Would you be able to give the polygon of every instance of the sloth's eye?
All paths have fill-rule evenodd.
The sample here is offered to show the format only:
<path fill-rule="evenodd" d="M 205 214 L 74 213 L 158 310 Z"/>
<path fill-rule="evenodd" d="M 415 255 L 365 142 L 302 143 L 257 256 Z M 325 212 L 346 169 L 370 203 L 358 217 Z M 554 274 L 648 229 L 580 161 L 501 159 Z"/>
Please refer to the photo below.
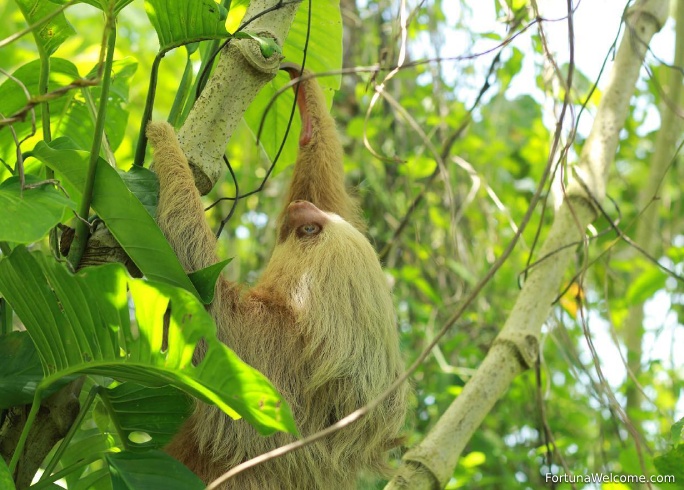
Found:
<path fill-rule="evenodd" d="M 313 223 L 311 223 L 300 226 L 298 230 L 300 235 L 313 236 L 317 234 L 321 231 L 321 226 L 317 224 Z"/>

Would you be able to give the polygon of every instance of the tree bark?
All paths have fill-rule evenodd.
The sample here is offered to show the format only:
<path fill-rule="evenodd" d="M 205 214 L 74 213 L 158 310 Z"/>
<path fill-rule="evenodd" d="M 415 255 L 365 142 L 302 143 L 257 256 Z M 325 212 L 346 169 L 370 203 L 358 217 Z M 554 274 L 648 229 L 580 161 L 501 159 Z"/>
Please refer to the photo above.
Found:
<path fill-rule="evenodd" d="M 264 85 L 276 76 L 283 56 L 275 54 L 267 58 L 262 55 L 258 42 L 252 39 L 233 39 L 223 50 L 215 70 L 178 134 L 179 142 L 191 166 L 197 187 L 203 195 L 208 193 L 220 177 L 223 166 L 223 157 L 228 140 L 249 105 Z M 294 18 L 299 3 L 285 3 L 277 8 L 257 18 L 246 27 L 244 31 L 257 36 L 274 39 L 281 48 Z M 248 20 L 278 5 L 278 0 L 252 0 L 243 19 Z"/>

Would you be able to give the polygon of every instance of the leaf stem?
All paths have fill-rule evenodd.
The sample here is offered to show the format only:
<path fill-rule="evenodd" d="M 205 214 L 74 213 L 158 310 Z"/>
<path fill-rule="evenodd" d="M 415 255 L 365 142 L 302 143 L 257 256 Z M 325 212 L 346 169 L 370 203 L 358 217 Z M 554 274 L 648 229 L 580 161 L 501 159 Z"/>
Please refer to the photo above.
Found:
<path fill-rule="evenodd" d="M 142 118 L 134 161 L 134 165 L 143 166 L 147 142 L 146 131 L 147 124 L 151 119 L 156 91 L 159 67 L 161 60 L 165 55 L 167 51 L 160 51 L 155 57 L 151 69 L 147 98 Z"/>
<path fill-rule="evenodd" d="M 187 98 L 193 73 L 192 72 L 192 62 L 189 50 L 186 65 L 175 97 L 167 120 L 172 126 L 176 126 L 183 107 Z"/>
<path fill-rule="evenodd" d="M 109 32 L 106 56 L 102 81 L 102 86 L 93 142 L 90 154 L 88 171 L 78 219 L 75 226 L 75 236 L 68 257 L 69 262 L 74 268 L 78 266 L 86 246 L 88 235 L 88 219 L 92 197 L 96 170 L 103 136 L 111 77 L 113 59 L 116 40 L 116 26 L 114 17 L 107 17 L 107 28 Z"/>
<path fill-rule="evenodd" d="M 38 90 L 39 97 L 43 96 L 48 93 L 49 88 L 50 66 L 50 54 L 46 52 L 41 43 L 37 42 L 37 46 L 40 62 L 40 68 Z M 43 140 L 48 144 L 52 139 L 51 130 L 50 111 L 49 98 L 41 103 L 41 123 L 43 136 Z M 59 244 L 57 228 L 53 226 L 49 233 L 49 241 L 50 247 L 54 255 L 59 257 Z M 45 175 L 47 180 L 51 180 L 55 178 L 54 170 L 45 165 Z M 24 183 L 22 179 L 22 188 Z"/>
<path fill-rule="evenodd" d="M 43 389 L 40 385 L 36 389 L 30 411 L 27 418 L 9 465 L 8 465 L 10 474 L 14 474 L 18 463 L 21 456 L 31 428 L 39 411 L 41 405 L 41 401 Z"/>
<path fill-rule="evenodd" d="M 38 42 L 37 44 L 40 61 L 40 69 L 38 89 L 39 96 L 45 95 L 48 91 L 50 68 L 50 56 Z M 51 142 L 50 114 L 49 103 L 47 100 L 41 103 L 41 115 L 43 138 L 46 143 Z M 54 171 L 46 167 L 47 177 L 49 179 L 54 177 Z"/>

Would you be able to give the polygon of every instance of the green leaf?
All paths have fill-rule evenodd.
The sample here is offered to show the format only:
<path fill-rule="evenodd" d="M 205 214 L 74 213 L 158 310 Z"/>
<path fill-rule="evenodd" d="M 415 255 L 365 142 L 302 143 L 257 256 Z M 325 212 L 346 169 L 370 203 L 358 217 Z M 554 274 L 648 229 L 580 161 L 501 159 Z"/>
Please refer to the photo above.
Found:
<path fill-rule="evenodd" d="M 28 101 L 22 86 L 18 84 L 15 80 L 7 79 L 0 86 L 0 111 L 6 116 L 13 114 L 24 106 Z M 66 85 L 75 79 L 80 78 L 79 72 L 74 64 L 69 61 L 59 58 L 51 58 L 51 68 L 50 87 L 55 88 Z M 12 73 L 12 77 L 20 81 L 33 97 L 38 95 L 38 87 L 40 72 L 40 60 L 35 60 L 21 66 Z M 51 101 L 51 107 L 61 98 L 56 101 Z"/>
<path fill-rule="evenodd" d="M 15 490 L 15 486 L 13 481 L 12 476 L 6 463 L 5 462 L 4 458 L 0 458 L 0 488 L 8 490 Z"/>
<path fill-rule="evenodd" d="M 108 464 L 111 475 L 114 490 L 147 490 L 152 489 L 177 490 L 204 490 L 205 484 L 185 466 L 162 451 L 149 451 L 142 454 L 125 452 L 119 453 L 110 453 L 104 456 Z"/>
<path fill-rule="evenodd" d="M 134 165 L 126 172 L 118 171 L 119 175 L 133 195 L 138 199 L 152 217 L 156 217 L 156 212 L 159 194 L 159 183 L 155 173 L 144 167 Z"/>
<path fill-rule="evenodd" d="M 112 481 L 109 469 L 105 467 L 100 467 L 99 469 L 93 465 L 89 465 L 88 467 L 92 472 L 85 473 L 83 477 L 78 479 L 73 485 L 68 486 L 69 490 L 110 490 L 113 488 Z"/>
<path fill-rule="evenodd" d="M 249 6 L 251 0 L 232 0 L 230 3 L 230 9 L 227 15 L 227 19 L 225 23 L 227 29 L 232 35 L 238 29 L 240 25 Z"/>
<path fill-rule="evenodd" d="M 304 52 L 306 47 L 306 67 L 313 72 L 319 72 L 339 70 L 342 65 L 342 20 L 339 0 L 317 0 L 312 3 L 310 34 L 307 41 L 309 2 L 305 1 L 301 3 L 283 47 L 283 53 L 287 60 L 301 65 L 304 57 Z M 323 86 L 336 89 L 340 87 L 341 75 L 336 75 L 319 79 Z"/>
<path fill-rule="evenodd" d="M 76 33 L 75 31 L 62 12 L 42 24 L 32 31 L 37 44 L 44 50 L 47 56 L 51 56 L 65 40 Z M 59 7 L 50 2 L 43 0 L 15 0 L 28 24 L 32 25 L 59 9 Z"/>
<path fill-rule="evenodd" d="M 12 115 L 24 107 L 28 101 L 22 86 L 12 79 L 6 79 L 0 86 L 0 113 L 6 116 Z M 50 77 L 49 88 L 53 90 L 69 84 L 75 79 L 80 78 L 79 72 L 73 63 L 60 58 L 51 58 Z M 12 73 L 13 78 L 21 82 L 31 96 L 37 96 L 40 71 L 40 60 L 35 60 L 21 66 Z M 59 136 L 60 132 L 56 125 L 70 104 L 71 97 L 61 97 L 50 102 L 51 120 L 53 127 L 53 137 Z M 13 137 L 10 131 L 0 131 L 0 158 L 13 162 L 16 158 L 16 149 Z M 30 112 L 25 121 L 14 123 L 13 127 L 20 140 L 33 133 Z M 42 108 L 40 104 L 34 108 L 37 130 L 40 132 Z"/>
<path fill-rule="evenodd" d="M 684 445 L 680 444 L 667 452 L 654 458 L 653 462 L 658 471 L 662 475 L 673 475 L 676 482 L 680 482 L 684 481 Z"/>
<path fill-rule="evenodd" d="M 13 332 L 0 337 L 0 409 L 31 403 L 37 386 L 43 380 L 43 373 L 38 354 L 27 332 Z"/>
<path fill-rule="evenodd" d="M 671 430 L 671 442 L 674 444 L 680 444 L 682 441 L 682 437 L 684 430 L 684 418 L 680 418 L 676 423 L 672 425 Z"/>
<path fill-rule="evenodd" d="M 163 284 L 129 278 L 122 264 L 115 264 L 86 268 L 74 276 L 62 264 L 39 253 L 30 253 L 20 245 L 7 257 L 0 261 L 0 291 L 24 324 L 38 350 L 46 377 L 40 385 L 43 389 L 59 378 L 76 373 L 99 374 L 150 386 L 172 385 L 207 402 L 215 404 L 230 415 L 239 414 L 263 434 L 267 435 L 277 430 L 297 433 L 289 407 L 263 375 L 240 360 L 236 354 L 218 340 L 213 321 L 201 303 L 187 291 Z M 197 343 L 203 339 L 207 348 L 205 357 L 195 366 L 192 361 Z M 129 294 L 135 306 L 135 323 L 131 325 L 129 309 Z M 171 313 L 166 338 L 163 317 L 170 305 Z"/>
<path fill-rule="evenodd" d="M 107 141 L 112 151 L 116 151 L 124 140 L 129 114 L 126 104 L 128 100 L 130 83 L 137 69 L 138 63 L 132 58 L 128 57 L 113 62 L 111 80 L 106 113 L 106 131 Z M 81 89 L 80 95 L 72 98 L 62 117 L 53 124 L 54 133 L 55 137 L 62 135 L 67 136 L 76 143 L 79 149 L 90 150 L 95 130 L 95 120 L 101 92 L 100 86 Z M 97 76 L 97 65 L 86 76 L 86 78 L 93 78 Z"/>
<path fill-rule="evenodd" d="M 232 262 L 232 258 L 214 264 L 205 268 L 196 271 L 189 274 L 189 278 L 193 283 L 200 296 L 201 300 L 206 304 L 210 304 L 213 300 L 216 283 L 222 271 L 228 263 Z"/>
<path fill-rule="evenodd" d="M 12 332 L 6 335 L 0 336 L 0 409 L 19 405 L 30 404 L 33 400 L 36 389 L 44 377 L 38 353 L 27 331 L 20 332 Z M 42 398 L 46 398 L 57 391 L 66 384 L 72 381 L 76 377 L 68 377 L 52 385 L 42 393 Z"/>
<path fill-rule="evenodd" d="M 145 10 L 158 36 L 160 47 L 160 52 L 164 52 L 184 44 L 209 39 L 221 39 L 229 36 L 225 26 L 227 15 L 226 9 L 212 0 L 145 0 Z"/>
<path fill-rule="evenodd" d="M 130 192 L 115 169 L 100 158 L 97 167 L 93 193 L 92 207 L 105 223 L 113 235 L 145 276 L 150 279 L 181 287 L 196 294 L 195 288 L 187 276 L 173 251 L 152 217 L 137 198 Z M 70 141 L 60 138 L 48 144 L 40 141 L 33 151 L 33 156 L 62 175 L 76 190 L 84 189 L 89 156 L 89 152 L 67 149 Z"/>
<path fill-rule="evenodd" d="M 76 204 L 51 185 L 47 183 L 38 187 L 22 190 L 19 177 L 11 177 L 0 184 L 0 208 L 2 212 L 0 216 L 0 241 L 7 241 L 26 244 L 40 240 L 59 222 L 67 208 L 76 209 Z M 34 184 L 42 180 L 27 174 L 26 179 L 26 184 Z M 18 222 L 22 226 L 17 226 Z"/>
<path fill-rule="evenodd" d="M 77 431 L 60 460 L 60 464 L 63 468 L 68 467 L 97 453 L 103 453 L 113 450 L 120 443 L 115 433 L 103 433 L 96 427 L 84 428 L 84 423 Z M 95 462 L 66 475 L 65 480 L 69 490 L 76 489 L 93 490 L 93 485 L 97 484 L 96 488 L 111 488 L 109 472 L 102 464 L 101 460 L 96 460 Z M 96 473 L 99 475 L 94 477 L 92 473 Z M 98 467 L 101 471 L 96 471 Z"/>
<path fill-rule="evenodd" d="M 115 18 L 119 12 L 134 0 L 81 0 L 76 3 L 85 3 L 95 7 L 105 12 L 109 12 L 109 5 L 114 1 L 114 7 L 113 11 Z M 69 2 L 69 0 L 50 0 L 51 2 L 63 5 Z"/>
<path fill-rule="evenodd" d="M 626 304 L 630 306 L 639 304 L 644 302 L 650 298 L 659 290 L 664 289 L 667 276 L 665 273 L 655 266 L 650 264 L 647 269 L 642 272 L 630 285 L 625 295 Z"/>
<path fill-rule="evenodd" d="M 425 178 L 431 175 L 434 171 L 437 164 L 434 159 L 426 157 L 428 156 L 418 155 L 407 160 L 403 165 L 399 166 L 399 170 L 400 174 L 409 176 L 413 180 Z"/>
<path fill-rule="evenodd" d="M 171 386 L 152 388 L 133 383 L 124 383 L 114 388 L 100 390 L 100 395 L 105 402 L 110 417 L 124 445 L 127 450 L 136 451 L 161 448 L 170 442 L 183 423 L 192 412 L 193 404 L 191 399 L 181 391 Z M 135 440 L 137 434 L 144 434 L 148 436 L 149 440 L 141 442 Z"/>

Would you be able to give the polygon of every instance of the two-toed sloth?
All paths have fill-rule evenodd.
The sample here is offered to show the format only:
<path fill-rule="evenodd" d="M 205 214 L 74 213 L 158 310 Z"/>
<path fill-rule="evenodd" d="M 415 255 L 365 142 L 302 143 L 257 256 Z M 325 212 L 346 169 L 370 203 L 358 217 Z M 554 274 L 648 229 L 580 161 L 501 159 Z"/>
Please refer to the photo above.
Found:
<path fill-rule="evenodd" d="M 374 249 L 364 235 L 364 224 L 358 205 L 345 189 L 342 148 L 334 123 L 327 110 L 323 94 L 315 78 L 300 82 L 298 96 L 302 125 L 300 148 L 284 209 L 277 221 L 277 244 L 258 284 L 249 288 L 220 278 L 209 310 L 215 320 L 219 338 L 245 361 L 266 375 L 291 406 L 299 430 L 303 436 L 322 430 L 375 398 L 399 376 L 403 369 L 390 289 Z M 408 388 L 405 384 L 362 419 L 317 442 L 246 471 L 229 481 L 225 487 L 243 490 L 310 489 L 335 490 L 355 487 L 360 472 L 387 474 L 388 451 L 397 445 L 406 414 Z M 203 206 L 186 159 L 179 146 L 174 130 L 167 123 L 151 123 L 146 131 L 154 149 L 154 168 L 161 184 L 157 221 L 187 272 L 203 268 L 216 262 L 216 240 L 205 219 Z M 294 440 L 291 435 L 280 433 L 264 438 L 244 420 L 233 421 L 216 407 L 197 402 L 196 410 L 166 450 L 208 483 L 235 465 Z"/>

